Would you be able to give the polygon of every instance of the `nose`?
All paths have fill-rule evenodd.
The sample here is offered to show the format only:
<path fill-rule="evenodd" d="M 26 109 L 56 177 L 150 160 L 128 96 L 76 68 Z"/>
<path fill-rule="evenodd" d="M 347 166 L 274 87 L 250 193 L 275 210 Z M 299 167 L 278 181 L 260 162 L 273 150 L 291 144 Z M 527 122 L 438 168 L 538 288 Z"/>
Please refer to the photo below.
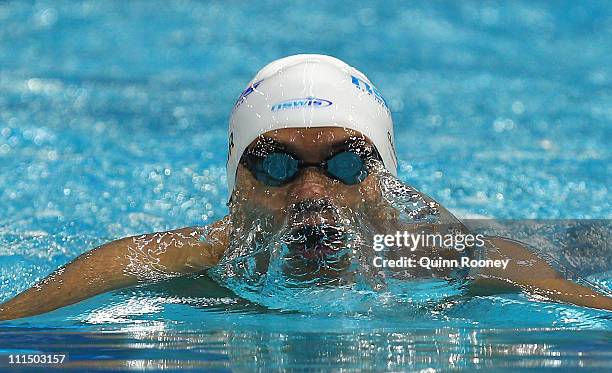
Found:
<path fill-rule="evenodd" d="M 309 167 L 304 169 L 303 169 L 297 180 L 292 183 L 292 187 L 290 193 L 293 202 L 297 202 L 309 199 L 318 199 L 327 196 L 326 188 L 327 182 L 327 176 L 315 167 Z"/>

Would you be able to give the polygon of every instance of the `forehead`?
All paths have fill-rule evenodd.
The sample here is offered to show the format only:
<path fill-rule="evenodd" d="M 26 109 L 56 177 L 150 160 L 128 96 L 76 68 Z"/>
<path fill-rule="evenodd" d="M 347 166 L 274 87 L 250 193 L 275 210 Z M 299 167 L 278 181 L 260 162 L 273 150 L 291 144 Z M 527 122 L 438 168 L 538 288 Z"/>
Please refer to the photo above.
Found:
<path fill-rule="evenodd" d="M 371 144 L 370 140 L 358 131 L 340 127 L 317 127 L 315 128 L 286 128 L 269 131 L 263 134 L 249 145 L 249 148 L 255 148 L 260 141 L 268 139 L 280 143 L 288 150 L 306 161 L 317 161 L 327 157 L 340 146 L 348 141 L 363 141 Z"/>
<path fill-rule="evenodd" d="M 262 137 L 272 139 L 280 143 L 299 147 L 300 146 L 329 146 L 346 141 L 350 139 L 363 139 L 370 143 L 370 141 L 358 131 L 340 127 L 318 127 L 316 128 L 286 128 L 269 131 L 263 134 Z M 251 144 L 251 146 L 257 143 L 255 139 Z"/>

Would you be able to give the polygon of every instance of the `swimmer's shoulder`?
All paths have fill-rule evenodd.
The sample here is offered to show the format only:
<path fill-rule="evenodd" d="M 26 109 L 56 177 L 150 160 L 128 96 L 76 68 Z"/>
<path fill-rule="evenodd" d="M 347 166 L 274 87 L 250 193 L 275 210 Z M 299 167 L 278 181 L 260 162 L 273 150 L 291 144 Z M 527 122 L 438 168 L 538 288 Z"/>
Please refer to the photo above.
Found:
<path fill-rule="evenodd" d="M 199 239 L 202 241 L 206 241 L 222 243 L 228 243 L 231 229 L 231 220 L 228 214 L 221 219 L 207 226 L 202 227 L 198 227 L 200 236 Z"/>
<path fill-rule="evenodd" d="M 158 233 L 160 236 L 159 242 L 162 240 L 169 241 L 173 241 L 175 246 L 181 246 L 180 254 L 177 254 L 176 260 L 190 267 L 199 268 L 207 268 L 219 262 L 223 256 L 228 246 L 230 233 L 231 223 L 229 217 L 224 218 L 206 226 L 196 226 L 186 227 L 166 232 Z"/>
<path fill-rule="evenodd" d="M 198 226 L 183 228 L 202 245 L 214 247 L 217 250 L 221 250 L 225 251 L 229 243 L 229 239 L 231 230 L 231 221 L 228 215 L 211 224 L 204 226 Z"/>

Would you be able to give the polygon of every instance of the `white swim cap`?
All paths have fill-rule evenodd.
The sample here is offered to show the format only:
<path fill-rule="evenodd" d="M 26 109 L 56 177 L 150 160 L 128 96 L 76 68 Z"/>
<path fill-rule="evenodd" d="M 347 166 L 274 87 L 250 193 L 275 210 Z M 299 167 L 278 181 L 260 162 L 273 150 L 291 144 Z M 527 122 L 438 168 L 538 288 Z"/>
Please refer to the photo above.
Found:
<path fill-rule="evenodd" d="M 330 56 L 311 54 L 302 54 L 287 57 L 274 61 L 259 71 L 239 97 L 233 109 L 229 124 L 229 152 L 227 166 L 227 176 L 230 195 L 233 191 L 237 169 L 242 154 L 251 142 L 264 133 L 276 129 L 338 126 L 358 131 L 371 140 L 381 156 L 385 167 L 395 176 L 397 164 L 394 145 L 393 125 L 391 114 L 383 97 L 364 74 L 340 60 Z"/>

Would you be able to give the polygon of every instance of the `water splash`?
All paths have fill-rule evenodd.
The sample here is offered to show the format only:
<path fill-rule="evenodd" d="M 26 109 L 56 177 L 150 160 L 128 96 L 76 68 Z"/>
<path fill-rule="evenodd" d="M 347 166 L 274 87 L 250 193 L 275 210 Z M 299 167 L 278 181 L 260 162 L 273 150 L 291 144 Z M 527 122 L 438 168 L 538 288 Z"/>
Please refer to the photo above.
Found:
<path fill-rule="evenodd" d="M 221 263 L 209 272 L 214 279 L 243 298 L 273 309 L 320 313 L 353 312 L 360 313 L 383 312 L 399 306 L 407 307 L 413 312 L 462 293 L 464 275 L 441 270 L 417 268 L 407 269 L 375 267 L 373 263 L 376 256 L 392 259 L 402 256 L 452 256 L 471 255 L 439 247 L 421 247 L 414 251 L 391 247 L 379 252 L 374 249 L 374 235 L 388 234 L 403 230 L 437 232 L 449 232 L 468 231 L 456 218 L 431 198 L 404 184 L 385 170 L 380 162 L 372 160 L 369 165 L 370 177 L 377 181 L 369 187 L 377 190 L 361 190 L 364 200 L 371 191 L 384 198 L 357 206 L 341 206 L 335 198 L 308 199 L 288 205 L 280 214 L 252 204 L 238 193 L 230 204 L 232 231 L 229 247 Z"/>

